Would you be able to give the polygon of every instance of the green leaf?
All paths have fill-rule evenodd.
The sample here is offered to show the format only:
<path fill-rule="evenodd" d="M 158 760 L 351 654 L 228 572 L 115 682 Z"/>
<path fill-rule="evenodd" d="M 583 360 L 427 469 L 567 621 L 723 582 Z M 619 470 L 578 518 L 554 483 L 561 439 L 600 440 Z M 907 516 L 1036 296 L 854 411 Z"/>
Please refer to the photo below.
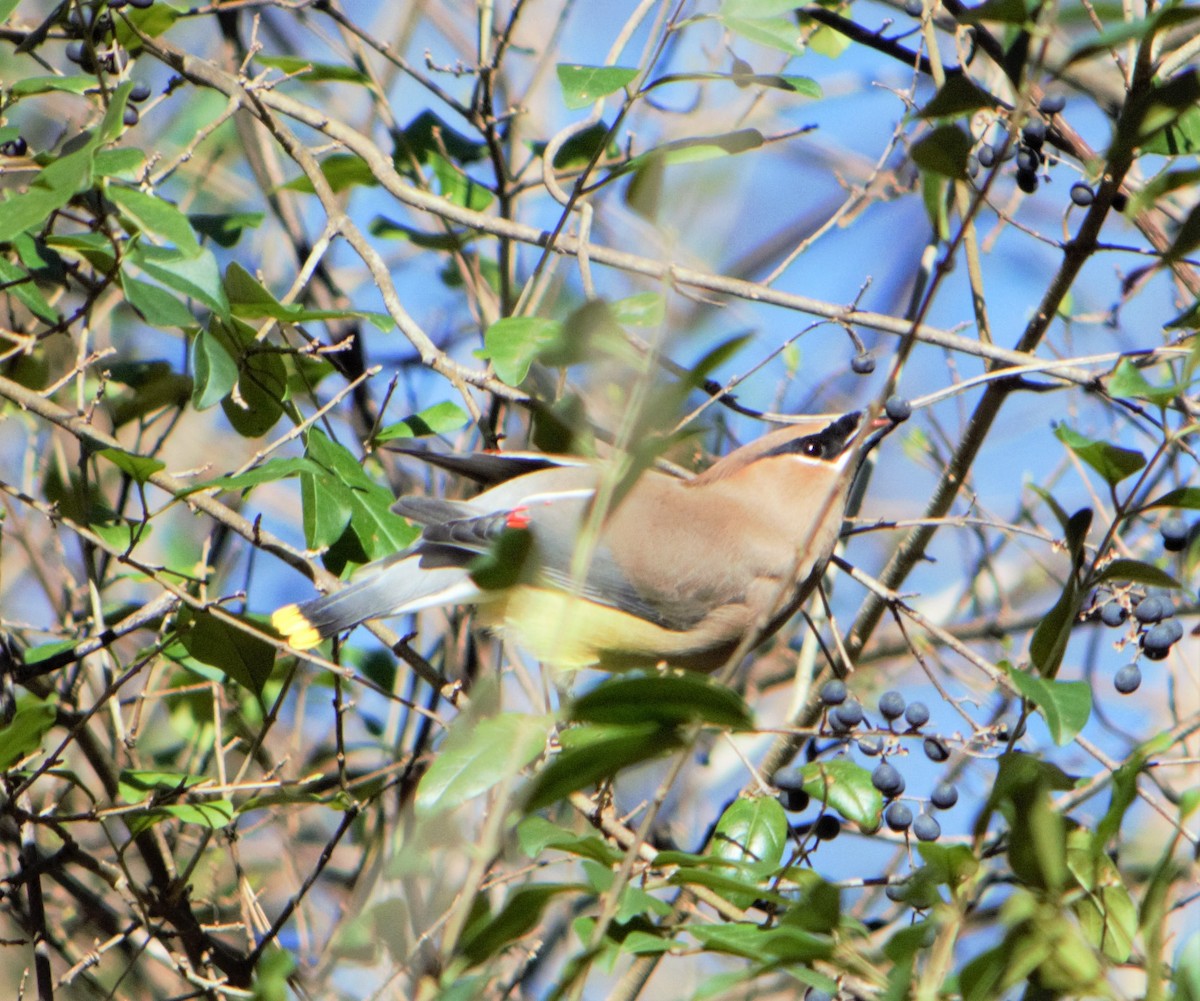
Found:
<path fill-rule="evenodd" d="M 418 786 L 415 805 L 418 813 L 426 815 L 453 809 L 507 780 L 513 779 L 544 750 L 553 721 L 547 717 L 512 713 L 504 713 L 488 719 L 463 721 L 469 726 L 454 726 Z"/>
<path fill-rule="evenodd" d="M 797 56 L 802 55 L 805 49 L 803 32 L 792 13 L 796 4 L 787 5 L 759 0 L 725 0 L 716 14 L 717 19 L 730 31 L 753 43 L 769 47 Z"/>
<path fill-rule="evenodd" d="M 221 398 L 222 409 L 230 423 L 239 434 L 248 438 L 260 437 L 270 431 L 283 413 L 283 403 L 287 395 L 287 373 L 281 354 L 257 343 L 253 329 L 241 320 L 235 319 L 224 322 L 214 318 L 209 327 L 209 333 L 217 339 L 226 352 L 238 364 L 238 379 L 232 390 Z M 228 371 L 222 370 L 213 386 L 206 393 L 206 399 L 212 398 L 225 383 Z"/>
<path fill-rule="evenodd" d="M 693 674 L 668 676 L 616 677 L 603 682 L 575 701 L 570 708 L 570 719 L 585 722 L 627 724 L 653 723 L 672 725 L 699 722 L 737 731 L 751 730 L 754 726 L 753 715 L 741 697 L 733 690 Z"/>
<path fill-rule="evenodd" d="M 115 204 L 135 223 L 137 228 L 175 246 L 184 257 L 196 257 L 201 253 L 201 249 L 187 217 L 173 205 L 166 201 L 136 189 L 110 184 L 107 189 L 107 196 Z"/>
<path fill-rule="evenodd" d="M 944 845 L 922 842 L 916 846 L 925 864 L 922 868 L 922 875 L 939 885 L 956 887 L 970 880 L 979 870 L 980 862 L 974 852 L 966 845 Z"/>
<path fill-rule="evenodd" d="M 398 145 L 405 153 L 396 159 L 402 166 L 410 156 L 423 164 L 427 163 L 430 153 L 447 156 L 456 163 L 464 164 L 483 160 L 487 154 L 487 145 L 468 138 L 431 110 L 426 109 L 414 117 L 404 129 L 402 139 Z"/>
<path fill-rule="evenodd" d="M 338 541 L 347 529 L 352 514 L 345 486 L 326 471 L 319 475 L 301 474 L 302 519 L 306 547 L 313 550 L 324 550 Z"/>
<path fill-rule="evenodd" d="M 2 294 L 11 296 L 19 301 L 35 315 L 48 323 L 57 323 L 58 313 L 43 296 L 32 275 L 25 269 L 4 258 L 0 258 L 0 283 L 4 286 Z"/>
<path fill-rule="evenodd" d="M 309 310 L 297 304 L 285 305 L 277 299 L 243 267 L 235 261 L 230 263 L 225 274 L 224 289 L 234 316 L 244 319 L 272 318 L 293 323 L 354 318 L 367 320 L 384 332 L 390 331 L 394 324 L 389 315 L 370 312 L 351 310 Z"/>
<path fill-rule="evenodd" d="M 870 773 L 854 762 L 845 758 L 819 760 L 802 766 L 803 788 L 813 799 L 826 804 L 870 834 L 880 827 L 883 804 L 881 793 L 872 785 Z"/>
<path fill-rule="evenodd" d="M 208 612 L 189 610 L 180 616 L 181 641 L 188 654 L 203 664 L 217 668 L 260 698 L 274 665 L 274 648 L 269 642 Z"/>
<path fill-rule="evenodd" d="M 661 756 L 682 745 L 678 729 L 650 724 L 637 726 L 590 725 L 571 728 L 562 733 L 563 750 L 536 775 L 529 788 L 525 811 L 534 811 L 557 802 L 572 792 L 592 785 L 632 765 Z"/>
<path fill-rule="evenodd" d="M 237 244 L 245 230 L 257 228 L 266 216 L 261 212 L 237 212 L 216 214 L 194 213 L 187 216 L 195 232 L 207 237 L 223 247 L 230 248 Z"/>
<path fill-rule="evenodd" d="M 1036 889 L 1056 891 L 1062 886 L 1066 876 L 1064 819 L 1051 803 L 1051 792 L 1071 789 L 1075 782 L 1057 767 L 1034 756 L 1017 752 L 1006 752 L 999 760 L 999 769 L 986 805 L 977 818 L 973 829 L 977 838 L 985 833 L 995 812 L 1001 812 L 1009 824 L 1008 856 L 1014 875 L 1024 883 Z"/>
<path fill-rule="evenodd" d="M 360 71 L 344 65 L 320 63 L 294 56 L 268 56 L 260 54 L 255 56 L 256 61 L 267 67 L 278 69 L 292 77 L 297 77 L 305 82 L 342 82 L 366 85 L 370 82 L 368 77 Z"/>
<path fill-rule="evenodd" d="M 540 922 L 545 907 L 554 897 L 564 893 L 577 893 L 584 888 L 576 884 L 539 883 L 519 887 L 508 895 L 501 910 L 493 916 L 484 912 L 478 920 L 467 925 L 460 943 L 460 951 L 470 964 L 477 965 L 496 955 L 509 944 L 534 930 Z"/>
<path fill-rule="evenodd" d="M 617 865 L 623 856 L 621 852 L 596 835 L 579 835 L 565 829 L 538 814 L 525 816 L 518 826 L 517 833 L 522 852 L 531 859 L 539 859 L 545 851 L 550 849 L 564 852 L 577 857 L 596 861 L 606 866 Z"/>
<path fill-rule="evenodd" d="M 644 292 L 609 303 L 612 316 L 620 324 L 645 327 L 656 327 L 663 323 L 666 317 L 666 300 L 662 294 L 655 292 Z"/>
<path fill-rule="evenodd" d="M 558 340 L 562 327 L 559 322 L 538 317 L 527 316 L 523 317 L 505 317 L 492 324 L 485 333 L 484 348 L 477 352 L 478 357 L 490 359 L 497 376 L 505 383 L 515 387 L 520 385 L 528 374 L 530 367 L 545 346 Z"/>
<path fill-rule="evenodd" d="M 1141 370 L 1128 359 L 1121 359 L 1112 375 L 1108 377 L 1107 387 L 1109 394 L 1117 398 L 1148 400 L 1158 406 L 1164 406 L 1181 393 L 1184 387 L 1174 383 L 1157 387 L 1150 384 L 1143 376 Z"/>
<path fill-rule="evenodd" d="M 962 128 L 956 125 L 943 125 L 934 129 L 914 144 L 911 150 L 912 159 L 922 169 L 951 179 L 966 180 L 967 161 L 972 145 L 971 139 Z"/>
<path fill-rule="evenodd" d="M 399 422 L 384 427 L 375 436 L 375 441 L 380 444 L 397 439 L 446 434 L 461 429 L 471 419 L 464 409 L 451 401 L 443 401 L 408 417 Z"/>
<path fill-rule="evenodd" d="M 1161 507 L 1177 508 L 1182 509 L 1200 510 L 1200 487 L 1186 487 L 1173 490 L 1146 504 L 1145 509 Z"/>
<path fill-rule="evenodd" d="M 705 925 L 694 922 L 687 925 L 687 932 L 700 941 L 706 951 L 721 952 L 756 960 L 773 959 L 793 963 L 810 963 L 814 960 L 830 957 L 834 948 L 831 937 L 812 934 L 801 929 L 783 925 L 772 928 L 746 922 Z"/>
<path fill-rule="evenodd" d="M 1094 850 L 1092 832 L 1082 828 L 1071 831 L 1068 837 L 1067 862 L 1070 872 L 1085 893 L 1071 904 L 1085 937 L 1092 948 L 1101 950 L 1108 959 L 1115 963 L 1125 963 L 1129 958 L 1137 928 L 1137 909 L 1123 883 L 1118 869 L 1105 852 Z"/>
<path fill-rule="evenodd" d="M 1054 430 L 1055 436 L 1075 454 L 1099 473 L 1111 487 L 1116 485 L 1145 466 L 1146 460 L 1140 452 L 1119 447 L 1104 441 L 1090 439 L 1076 432 L 1064 424 L 1059 424 Z"/>
<path fill-rule="evenodd" d="M 581 109 L 633 82 L 639 74 L 639 69 L 611 66 L 595 66 L 563 63 L 557 65 L 556 69 L 565 105 L 571 110 Z"/>
<path fill-rule="evenodd" d="M 1093 579 L 1095 584 L 1112 580 L 1145 584 L 1152 586 L 1179 589 L 1181 584 L 1168 574 L 1156 567 L 1136 560 L 1121 558 L 1110 561 Z"/>
<path fill-rule="evenodd" d="M 163 329 L 186 329 L 196 325 L 197 320 L 188 307 L 176 294 L 136 278 L 122 270 L 120 274 L 121 286 L 129 305 L 150 325 Z"/>
<path fill-rule="evenodd" d="M 94 161 L 94 169 L 97 176 L 110 178 L 118 177 L 132 181 L 141 171 L 145 164 L 145 153 L 135 148 L 124 147 L 100 150 L 96 155 Z"/>
<path fill-rule="evenodd" d="M 997 105 L 995 98 L 980 88 L 969 78 L 962 74 L 949 76 L 934 96 L 917 114 L 921 118 L 951 117 L 972 113 L 983 108 L 993 108 Z"/>
<path fill-rule="evenodd" d="M 52 213 L 66 205 L 75 192 L 66 188 L 45 188 L 34 185 L 26 192 L 0 202 L 0 242 L 10 242 L 20 234 L 40 227 Z"/>
<path fill-rule="evenodd" d="M 494 194 L 484 185 L 476 181 L 458 165 L 437 153 L 431 153 L 427 156 L 436 182 L 436 189 L 438 194 L 452 203 L 469 209 L 476 212 L 484 212 L 494 199 Z"/>
<path fill-rule="evenodd" d="M 668 884 L 675 886 L 697 885 L 707 888 L 717 893 L 736 906 L 746 908 L 756 900 L 767 901 L 779 907 L 785 906 L 791 901 L 780 892 L 763 887 L 761 879 L 753 875 L 734 875 L 715 871 L 709 867 L 692 867 L 682 866 L 668 876 Z"/>
<path fill-rule="evenodd" d="M 784 851 L 788 843 L 788 821 L 782 806 L 774 797 L 761 796 L 752 798 L 739 797 L 724 810 L 714 830 L 711 853 L 715 858 L 748 864 L 750 873 L 763 880 L 775 871 L 783 859 Z M 762 886 L 753 886 L 746 892 L 737 892 L 729 898 L 736 906 L 747 907 L 761 896 Z"/>
<path fill-rule="evenodd" d="M 1115 21 L 1098 33 L 1075 44 L 1068 53 L 1064 68 L 1076 62 L 1094 55 L 1107 53 L 1129 41 L 1138 41 L 1162 28 L 1181 24 L 1200 15 L 1195 8 L 1183 4 L 1165 8 L 1149 18 L 1138 18 L 1127 21 Z"/>
<path fill-rule="evenodd" d="M 235 815 L 235 809 L 230 801 L 223 799 L 209 799 L 193 803 L 176 804 L 127 813 L 126 818 L 131 832 L 135 835 L 168 818 L 174 819 L 182 823 L 196 824 L 209 829 L 216 830 L 226 827 L 231 823 Z"/>
<path fill-rule="evenodd" d="M 171 771 L 130 769 L 122 769 L 118 777 L 118 796 L 123 803 L 133 805 L 168 796 L 176 796 L 206 780 L 201 776 Z"/>
<path fill-rule="evenodd" d="M 214 405 L 230 394 L 237 382 L 238 371 L 236 362 L 224 345 L 221 338 L 206 329 L 200 329 L 192 341 L 190 362 L 193 375 L 192 405 L 198 410 L 204 410 Z"/>
<path fill-rule="evenodd" d="M 1200 1001 L 1200 931 L 1196 931 L 1183 941 L 1176 952 L 1172 982 L 1176 991 L 1176 1001 Z"/>
<path fill-rule="evenodd" d="M 339 444 L 331 441 L 321 431 L 311 430 L 308 437 L 307 456 L 328 471 L 325 478 L 302 476 L 302 486 L 313 484 L 319 499 L 305 492 L 305 518 L 307 527 L 311 502 L 333 511 L 335 521 L 344 517 L 344 512 L 349 512 L 349 524 L 369 560 L 382 559 L 406 547 L 417 536 L 417 530 L 390 509 L 395 500 L 390 490 L 372 481 L 349 451 Z M 311 546 L 326 545 L 336 540 L 336 535 Z"/>
<path fill-rule="evenodd" d="M 458 251 L 463 249 L 476 237 L 477 232 L 473 230 L 456 230 L 448 232 L 426 232 L 395 221 L 383 216 L 376 216 L 369 225 L 371 235 L 386 239 L 404 240 L 420 248 L 441 251 Z"/>
<path fill-rule="evenodd" d="M 241 474 L 224 476 L 192 485 L 179 496 L 187 496 L 200 490 L 215 489 L 222 491 L 241 491 L 261 484 L 307 473 L 311 474 L 324 472 L 320 466 L 308 459 L 292 457 L 271 459 Z"/>
<path fill-rule="evenodd" d="M 187 255 L 176 249 L 160 248 L 139 242 L 130 248 L 126 260 L 167 287 L 196 300 L 223 319 L 228 319 L 230 314 L 229 302 L 225 294 L 216 260 L 209 250 L 203 248 L 198 255 Z"/>
<path fill-rule="evenodd" d="M 11 84 L 11 93 L 15 96 L 27 96 L 50 92 L 61 92 L 81 94 L 96 87 L 97 81 L 94 75 L 51 76 L 31 76 L 16 80 Z"/>
<path fill-rule="evenodd" d="M 1072 741 L 1084 727 L 1090 717 L 1092 700 L 1090 684 L 1083 681 L 1058 681 L 1048 680 L 1010 667 L 1007 673 L 1017 690 L 1037 707 L 1044 719 L 1056 744 L 1061 747 Z"/>
<path fill-rule="evenodd" d="M 1080 610 L 1083 592 L 1073 571 L 1055 604 L 1036 628 L 1030 642 L 1029 653 L 1031 660 L 1041 677 L 1054 678 L 1058 673 Z"/>
<path fill-rule="evenodd" d="M 39 749 L 44 736 L 53 726 L 56 720 L 56 706 L 51 700 L 44 701 L 28 694 L 22 694 L 17 697 L 13 714 L 7 724 L 0 728 L 0 769 L 7 771 L 20 761 Z"/>
<path fill-rule="evenodd" d="M 985 2 L 964 12 L 960 19 L 962 23 L 976 24 L 985 21 L 991 21 L 1023 26 L 1030 18 L 1031 9 L 1026 0 L 985 0 Z"/>
<path fill-rule="evenodd" d="M 378 186 L 379 182 L 374 176 L 366 162 L 355 154 L 333 154 L 322 159 L 320 163 L 320 170 L 334 193 L 340 193 L 354 186 Z M 286 190 L 312 194 L 315 190 L 309 178 L 304 174 L 281 186 Z"/>
<path fill-rule="evenodd" d="M 632 158 L 612 172 L 612 176 L 619 176 L 653 164 L 664 165 L 673 165 L 706 161 L 711 159 L 735 155 L 763 146 L 763 135 L 756 129 L 749 128 L 721 134 L 688 138 L 665 143 Z"/>
<path fill-rule="evenodd" d="M 166 464 L 156 459 L 137 455 L 115 448 L 104 448 L 96 453 L 111 462 L 140 484 L 146 483 L 152 475 L 164 469 Z"/>

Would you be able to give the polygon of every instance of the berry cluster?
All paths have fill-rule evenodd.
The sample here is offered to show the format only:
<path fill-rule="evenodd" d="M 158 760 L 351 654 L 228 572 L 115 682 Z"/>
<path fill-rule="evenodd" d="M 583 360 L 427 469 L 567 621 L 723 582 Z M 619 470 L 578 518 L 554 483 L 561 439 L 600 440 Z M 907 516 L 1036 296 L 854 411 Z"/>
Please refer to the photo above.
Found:
<path fill-rule="evenodd" d="M 118 10 L 126 6 L 144 9 L 152 6 L 153 0 L 109 0 L 106 10 L 85 6 L 73 7 L 67 22 L 67 30 L 76 39 L 67 43 L 65 53 L 68 60 L 80 66 L 83 71 L 93 73 L 99 70 L 112 74 L 120 74 L 126 61 L 120 47 L 113 37 L 114 21 L 112 10 Z M 142 82 L 136 82 L 130 93 L 131 103 L 145 101 L 151 94 L 149 86 Z M 140 118 L 139 110 L 131 105 L 125 108 L 123 119 L 127 126 L 136 125 Z"/>
<path fill-rule="evenodd" d="M 872 785 L 889 801 L 884 812 L 884 821 L 891 830 L 900 833 L 910 831 L 919 841 L 935 841 L 941 836 L 941 826 L 931 810 L 952 808 L 957 802 L 959 793 L 952 782 L 940 781 L 931 794 L 928 807 L 915 816 L 912 807 L 900 800 L 906 788 L 904 777 L 886 757 L 884 736 L 897 733 L 897 725 L 902 726 L 906 735 L 918 735 L 931 718 L 927 704 L 919 701 L 907 702 L 901 692 L 890 690 L 883 693 L 878 702 L 878 712 L 886 726 L 878 733 L 864 733 L 853 738 L 862 753 L 869 757 L 885 756 L 871 773 Z M 825 723 L 834 736 L 845 739 L 867 718 L 862 703 L 851 697 L 844 682 L 835 678 L 826 682 L 820 690 L 820 700 L 826 710 Z M 810 798 L 803 788 L 802 769 L 786 768 L 776 773 L 772 780 L 780 792 L 780 801 L 788 812 L 800 812 L 810 804 Z M 923 735 L 922 746 L 925 755 L 935 763 L 946 762 L 950 754 L 946 741 L 935 735 Z M 835 818 L 825 815 L 812 828 L 818 838 L 826 840 L 835 835 L 840 826 Z"/>
<path fill-rule="evenodd" d="M 1144 594 L 1131 592 L 1113 592 L 1106 601 L 1094 605 L 1090 615 L 1108 627 L 1129 629 L 1128 623 L 1132 620 L 1131 639 L 1135 640 L 1146 660 L 1159 661 L 1167 657 L 1172 646 L 1184 637 L 1183 625 L 1175 617 L 1175 608 L 1171 598 L 1167 593 L 1149 592 Z M 1130 694 L 1140 687 L 1142 676 L 1137 661 L 1124 665 L 1114 676 L 1113 685 L 1120 694 Z"/>
<path fill-rule="evenodd" d="M 1016 159 L 1015 177 L 1018 188 L 1027 194 L 1035 193 L 1043 177 L 1042 168 L 1056 165 L 1058 158 L 1045 152 L 1049 121 L 1065 108 L 1066 101 L 1062 95 L 1048 95 L 1039 103 L 1037 111 L 1041 117 L 1032 118 L 1026 123 L 1015 143 L 1003 140 L 998 143 L 981 142 L 968 161 L 968 176 L 976 177 L 980 168 L 992 168 L 996 163 Z M 1071 186 L 1070 195 L 1073 204 L 1082 207 L 1090 205 L 1095 199 L 1094 188 L 1080 180 Z M 1122 192 L 1113 197 L 1113 207 L 1119 212 L 1126 208 L 1127 198 Z"/>

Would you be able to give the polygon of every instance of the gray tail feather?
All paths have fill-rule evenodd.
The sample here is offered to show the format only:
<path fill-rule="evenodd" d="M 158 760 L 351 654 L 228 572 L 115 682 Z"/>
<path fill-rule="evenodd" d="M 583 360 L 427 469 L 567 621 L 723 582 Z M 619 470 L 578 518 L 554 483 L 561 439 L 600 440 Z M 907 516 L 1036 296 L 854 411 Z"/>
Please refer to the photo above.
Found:
<path fill-rule="evenodd" d="M 445 604 L 468 601 L 480 593 L 462 566 L 420 567 L 420 554 L 413 554 L 367 575 L 336 592 L 301 604 L 298 610 L 306 621 L 325 638 L 371 619 L 387 617 Z"/>

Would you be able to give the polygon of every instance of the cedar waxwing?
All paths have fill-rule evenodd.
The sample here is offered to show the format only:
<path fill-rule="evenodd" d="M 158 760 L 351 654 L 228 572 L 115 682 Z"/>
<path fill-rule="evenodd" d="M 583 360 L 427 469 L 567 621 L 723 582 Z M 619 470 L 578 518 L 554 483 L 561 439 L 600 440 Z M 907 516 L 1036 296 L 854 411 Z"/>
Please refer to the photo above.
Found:
<path fill-rule="evenodd" d="M 566 668 L 589 666 L 611 669 L 661 664 L 712 671 L 775 632 L 799 607 L 821 578 L 838 536 L 857 461 L 892 427 L 891 423 L 854 448 L 863 417 L 857 411 L 834 421 L 808 417 L 741 447 L 689 480 L 646 469 L 600 521 L 589 544 L 585 527 L 604 474 L 601 466 L 580 458 L 519 453 L 448 454 L 410 451 L 435 465 L 489 485 L 470 501 L 404 496 L 392 509 L 425 527 L 420 538 L 406 550 L 364 568 L 344 590 L 275 611 L 271 622 L 293 647 L 302 650 L 364 621 L 450 604 L 477 604 L 482 625 L 509 633 L 537 659 Z M 470 567 L 507 528 L 527 530 L 529 571 L 509 586 L 487 591 L 472 579 Z"/>

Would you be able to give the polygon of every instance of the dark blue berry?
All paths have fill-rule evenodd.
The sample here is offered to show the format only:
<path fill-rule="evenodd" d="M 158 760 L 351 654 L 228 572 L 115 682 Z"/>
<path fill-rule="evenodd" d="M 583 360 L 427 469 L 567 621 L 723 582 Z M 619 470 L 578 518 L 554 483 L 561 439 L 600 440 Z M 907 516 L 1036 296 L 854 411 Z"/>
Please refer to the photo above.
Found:
<path fill-rule="evenodd" d="M 974 178 L 978 175 L 981 165 L 979 157 L 974 154 L 969 154 L 967 161 L 966 171 L 969 178 Z"/>
<path fill-rule="evenodd" d="M 1115 212 L 1122 212 L 1128 207 L 1128 196 L 1122 192 L 1118 192 L 1114 194 L 1111 204 Z"/>
<path fill-rule="evenodd" d="M 839 679 L 831 679 L 823 684 L 820 693 L 820 699 L 827 706 L 839 705 L 845 701 L 848 693 L 845 683 Z"/>
<path fill-rule="evenodd" d="M 851 364 L 852 371 L 856 374 L 861 375 L 868 375 L 874 372 L 876 365 L 874 358 L 870 354 L 862 353 L 853 358 Z"/>
<path fill-rule="evenodd" d="M 1089 185 L 1083 182 L 1077 182 L 1070 188 L 1070 196 L 1073 203 L 1078 206 L 1083 207 L 1091 205 L 1094 200 L 1094 191 Z"/>
<path fill-rule="evenodd" d="M 879 764 L 872 772 L 872 783 L 876 789 L 889 798 L 893 798 L 901 794 L 905 788 L 905 783 L 903 777 L 896 768 L 886 761 Z"/>
<path fill-rule="evenodd" d="M 1058 94 L 1044 96 L 1039 105 L 1039 111 L 1044 114 L 1049 115 L 1060 113 L 1065 107 L 1066 101 L 1065 96 Z"/>
<path fill-rule="evenodd" d="M 908 419 L 912 413 L 912 405 L 909 400 L 894 394 L 885 401 L 884 409 L 887 416 L 893 423 L 900 423 Z"/>
<path fill-rule="evenodd" d="M 851 699 L 838 706 L 833 712 L 847 728 L 852 728 L 862 722 L 864 715 L 861 704 L 855 700 Z"/>
<path fill-rule="evenodd" d="M 1156 624 L 1146 631 L 1142 638 L 1142 647 L 1148 658 L 1158 660 L 1166 656 L 1171 646 L 1182 638 L 1184 628 L 1177 620 L 1172 619 Z"/>
<path fill-rule="evenodd" d="M 813 828 L 814 834 L 819 840 L 826 841 L 830 841 L 836 838 L 841 830 L 841 824 L 837 817 L 831 814 L 823 814 L 816 822 Z"/>
<path fill-rule="evenodd" d="M 952 782 L 942 781 L 935 787 L 931 795 L 931 802 L 933 806 L 942 809 L 950 809 L 958 802 L 958 792 L 956 787 Z"/>
<path fill-rule="evenodd" d="M 916 701 L 909 704 L 905 711 L 904 718 L 909 725 L 914 728 L 919 728 L 924 725 L 929 721 L 930 715 L 929 708 L 922 702 Z"/>
<path fill-rule="evenodd" d="M 1121 694 L 1131 694 L 1139 688 L 1142 680 L 1140 669 L 1136 663 L 1131 663 L 1119 669 L 1113 679 L 1114 688 Z"/>
<path fill-rule="evenodd" d="M 1160 532 L 1165 550 L 1172 552 L 1182 551 L 1186 545 L 1188 534 L 1188 526 L 1182 518 L 1172 517 L 1165 520 L 1160 527 Z"/>
<path fill-rule="evenodd" d="M 879 698 L 878 707 L 881 715 L 889 721 L 897 719 L 904 714 L 906 704 L 905 699 L 899 691 L 890 690 L 883 693 Z"/>
<path fill-rule="evenodd" d="M 795 791 L 802 790 L 804 786 L 804 775 L 802 769 L 793 767 L 779 769 L 772 777 L 772 784 L 777 788 L 783 791 Z"/>
<path fill-rule="evenodd" d="M 980 145 L 977 155 L 978 161 L 982 167 L 989 168 L 993 166 L 996 161 L 996 153 L 995 148 L 990 144 L 984 143 Z"/>
<path fill-rule="evenodd" d="M 809 794 L 801 790 L 794 790 L 790 789 L 781 791 L 779 797 L 779 801 L 785 810 L 789 812 L 802 812 L 807 808 L 810 802 Z"/>
<path fill-rule="evenodd" d="M 1036 192 L 1039 184 L 1039 179 L 1035 170 L 1026 170 L 1018 169 L 1016 176 L 1017 187 L 1023 192 L 1027 194 L 1032 194 Z"/>
<path fill-rule="evenodd" d="M 123 123 L 127 126 L 131 127 L 136 125 L 140 119 L 140 113 L 136 107 L 132 105 L 127 105 L 123 112 Z"/>
<path fill-rule="evenodd" d="M 950 754 L 949 750 L 943 741 L 937 737 L 926 737 L 923 742 L 923 750 L 928 759 L 936 763 L 941 763 L 948 759 Z"/>
<path fill-rule="evenodd" d="M 929 813 L 922 813 L 915 820 L 913 824 L 913 832 L 920 841 L 929 842 L 936 841 L 941 835 L 940 823 Z"/>
<path fill-rule="evenodd" d="M 1030 172 L 1035 173 L 1040 165 L 1040 158 L 1036 152 L 1029 148 L 1023 147 L 1018 151 L 1017 160 L 1017 166 L 1019 171 Z"/>
<path fill-rule="evenodd" d="M 1047 132 L 1047 128 L 1044 122 L 1038 121 L 1028 122 L 1022 131 L 1022 140 L 1029 147 L 1036 150 L 1041 148 L 1044 143 Z"/>
<path fill-rule="evenodd" d="M 913 815 L 911 809 L 903 803 L 893 802 L 885 809 L 884 819 L 890 829 L 899 832 L 907 830 L 913 822 Z"/>
<path fill-rule="evenodd" d="M 1161 599 L 1154 596 L 1150 596 L 1143 599 L 1134 610 L 1134 617 L 1141 624 L 1151 624 L 1159 622 L 1164 616 L 1164 604 Z"/>
<path fill-rule="evenodd" d="M 149 85 L 142 81 L 134 82 L 130 92 L 129 101 L 138 102 L 144 101 L 150 97 L 151 89 Z"/>
<path fill-rule="evenodd" d="M 1128 617 L 1128 612 L 1123 605 L 1116 601 L 1109 601 L 1100 609 L 1100 618 L 1103 624 L 1112 628 L 1121 627 Z"/>
<path fill-rule="evenodd" d="M 914 18 L 922 16 L 923 11 L 923 5 L 921 0 L 905 0 L 904 9 L 906 14 Z"/>

